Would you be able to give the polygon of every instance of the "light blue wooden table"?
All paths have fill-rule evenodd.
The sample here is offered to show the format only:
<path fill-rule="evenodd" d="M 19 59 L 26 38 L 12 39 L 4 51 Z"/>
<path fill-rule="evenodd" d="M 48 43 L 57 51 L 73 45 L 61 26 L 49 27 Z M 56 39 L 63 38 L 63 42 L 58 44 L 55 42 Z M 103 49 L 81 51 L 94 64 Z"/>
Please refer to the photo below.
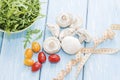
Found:
<path fill-rule="evenodd" d="M 37 28 L 41 29 L 45 33 L 42 38 L 38 41 L 42 44 L 44 39 L 51 35 L 49 31 L 45 26 L 47 22 L 51 23 L 55 23 L 55 17 L 61 12 L 68 12 L 73 14 L 82 16 L 84 22 L 83 23 L 83 27 L 87 29 L 91 34 L 93 37 L 98 36 L 96 37 L 100 37 L 103 32 L 113 23 L 120 24 L 120 0 L 41 0 L 41 2 L 47 2 L 44 4 L 42 4 L 42 13 L 46 15 L 46 17 L 42 19 L 36 21 L 32 28 Z M 23 42 L 25 34 L 25 32 L 24 32 L 17 34 L 13 34 L 10 36 L 4 33 L 0 33 L 0 80 L 52 80 L 57 74 L 60 70 L 65 68 L 65 64 L 75 56 L 66 55 L 62 50 L 57 54 L 59 54 L 61 58 L 60 62 L 56 64 L 52 64 L 48 62 L 48 59 L 45 64 L 44 62 L 42 69 L 40 71 L 33 73 L 31 72 L 31 68 L 29 67 L 24 66 L 23 62 L 24 58 L 24 53 Z M 112 55 L 92 55 L 88 61 L 85 65 L 79 76 L 79 80 L 120 80 L 120 53 Z M 112 42 L 108 40 L 106 42 L 99 46 L 100 47 L 120 48 L 120 32 L 116 32 L 117 34 L 115 38 Z M 65 80 L 75 80 L 74 76 L 76 69 L 76 65 L 68 76 L 66 76 Z M 32 57 L 36 60 L 37 60 L 37 54 Z M 86 47 L 93 46 L 90 44 L 85 44 Z"/>

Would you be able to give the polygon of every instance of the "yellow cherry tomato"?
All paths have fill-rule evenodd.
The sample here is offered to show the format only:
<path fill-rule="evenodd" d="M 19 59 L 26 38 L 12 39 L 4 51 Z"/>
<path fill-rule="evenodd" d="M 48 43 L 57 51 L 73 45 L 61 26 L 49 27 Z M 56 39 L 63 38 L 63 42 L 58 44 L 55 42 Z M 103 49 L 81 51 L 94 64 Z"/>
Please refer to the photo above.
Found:
<path fill-rule="evenodd" d="M 26 59 L 28 58 L 24 59 L 24 65 L 28 66 L 32 66 L 34 64 L 34 60 L 30 59 Z"/>
<path fill-rule="evenodd" d="M 25 54 L 25 58 L 27 58 L 31 59 L 33 55 L 33 53 L 32 49 L 28 48 L 29 49 L 26 49 L 24 56 Z"/>
<path fill-rule="evenodd" d="M 41 48 L 40 44 L 37 42 L 33 42 L 32 45 L 32 50 L 35 52 L 39 52 Z"/>

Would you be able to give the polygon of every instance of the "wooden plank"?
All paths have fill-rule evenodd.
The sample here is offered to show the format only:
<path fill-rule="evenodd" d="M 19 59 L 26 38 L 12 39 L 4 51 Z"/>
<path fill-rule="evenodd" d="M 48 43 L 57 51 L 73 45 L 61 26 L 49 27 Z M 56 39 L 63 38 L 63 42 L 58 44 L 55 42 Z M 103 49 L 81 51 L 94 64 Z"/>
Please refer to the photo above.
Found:
<path fill-rule="evenodd" d="M 0 52 L 1 50 L 2 42 L 3 38 L 3 34 L 4 33 L 0 32 Z"/>
<path fill-rule="evenodd" d="M 6 34 L 5 33 L 2 45 L 1 53 L 0 58 L 0 80 L 35 80 L 33 79 L 39 80 L 39 71 L 34 73 L 32 73 L 31 68 L 32 67 L 29 67 L 25 66 L 23 62 L 24 58 L 24 53 L 25 49 L 23 47 L 23 43 L 24 37 L 26 32 L 23 32 L 21 33 L 8 35 Z M 35 29 L 37 28 L 42 30 L 44 34 L 45 23 L 46 17 L 45 17 L 41 19 L 39 19 L 33 24 L 32 28 L 36 28 Z M 42 4 L 42 10 L 41 12 L 46 15 L 47 7 L 47 3 L 43 3 L 45 4 Z M 33 57 L 34 60 L 37 60 L 37 55 L 36 53 Z M 40 42 L 42 46 L 43 38 L 42 36 L 42 39 L 38 40 L 38 42 Z M 46 0 L 41 0 L 46 2 L 48 1 Z"/>
<path fill-rule="evenodd" d="M 86 18 L 87 2 L 87 0 L 73 0 L 75 1 L 71 0 L 49 0 L 49 8 L 48 12 L 47 23 L 51 23 L 55 24 L 55 19 L 58 14 L 62 12 L 68 12 L 73 14 L 76 15 L 82 16 L 83 20 L 84 24 L 83 22 L 83 26 L 85 29 Z M 41 74 L 42 72 L 40 80 L 51 80 L 56 77 L 58 72 L 63 69 L 65 69 L 65 67 L 66 63 L 72 59 L 73 57 L 74 59 L 74 56 L 68 55 L 61 50 L 62 51 L 58 52 L 59 56 L 60 54 L 61 60 L 60 62 L 56 64 L 51 64 L 47 59 L 46 63 L 43 64 L 43 69 L 42 67 Z M 64 80 L 74 80 L 76 70 L 76 66 L 75 66 L 70 74 L 67 76 L 66 77 Z M 46 38 L 50 36 L 51 36 L 51 34 L 49 30 L 47 29 L 49 28 L 46 28 L 46 32 L 45 37 Z M 82 79 L 82 71 L 79 77 L 79 80 Z M 48 58 L 48 55 L 47 56 Z"/>
<path fill-rule="evenodd" d="M 89 0 L 88 15 L 88 21 L 87 28 L 91 34 L 95 37 L 95 36 L 99 37 L 102 36 L 103 32 L 108 28 L 109 28 L 111 24 L 120 24 L 120 9 L 119 0 Z M 112 55 L 101 55 L 95 54 L 97 55 L 92 55 L 85 66 L 84 79 L 85 80 L 120 80 L 120 75 L 119 77 L 120 71 L 120 55 L 119 55 L 120 53 Z M 120 48 L 120 35 L 119 31 L 116 32 L 117 34 L 114 40 L 111 41 L 109 40 L 100 45 L 98 48 L 108 47 L 111 48 Z M 90 45 L 87 45 L 87 47 L 90 46 L 92 46 L 92 44 L 88 44 Z"/>

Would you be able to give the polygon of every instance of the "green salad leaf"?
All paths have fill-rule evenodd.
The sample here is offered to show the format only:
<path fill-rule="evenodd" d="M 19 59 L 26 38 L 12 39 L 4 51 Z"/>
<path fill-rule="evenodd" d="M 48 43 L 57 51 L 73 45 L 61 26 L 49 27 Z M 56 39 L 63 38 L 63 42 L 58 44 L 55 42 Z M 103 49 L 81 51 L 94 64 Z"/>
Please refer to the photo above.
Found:
<path fill-rule="evenodd" d="M 38 16 L 43 17 L 41 16 L 45 16 L 40 13 L 41 8 L 40 5 L 41 5 L 39 1 L 40 0 L 0 0 L 0 29 L 1 29 L 7 32 L 13 32 L 21 30 L 26 28 L 32 24 L 36 19 Z"/>
<path fill-rule="evenodd" d="M 34 39 L 36 40 L 40 39 L 42 36 L 42 31 L 39 29 L 28 29 L 28 32 L 27 30 L 24 42 L 24 48 L 26 48 L 29 42 L 30 44 L 31 42 L 33 34 L 34 35 L 40 34 Z"/>
<path fill-rule="evenodd" d="M 42 36 L 42 31 L 40 31 L 40 35 L 39 33 L 38 38 L 37 36 L 35 40 L 39 40 Z"/>

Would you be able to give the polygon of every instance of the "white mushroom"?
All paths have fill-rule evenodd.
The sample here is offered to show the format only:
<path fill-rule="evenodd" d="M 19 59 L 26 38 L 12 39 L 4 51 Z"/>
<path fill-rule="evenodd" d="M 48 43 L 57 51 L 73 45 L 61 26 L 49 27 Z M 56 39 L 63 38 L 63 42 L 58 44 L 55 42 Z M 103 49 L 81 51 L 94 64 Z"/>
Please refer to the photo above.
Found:
<path fill-rule="evenodd" d="M 68 13 L 61 13 L 61 14 L 57 16 L 56 21 L 57 24 L 61 27 L 66 27 L 70 25 L 71 25 L 72 21 L 72 15 Z"/>
<path fill-rule="evenodd" d="M 77 35 L 79 36 L 80 43 L 84 42 L 82 41 L 91 42 L 92 38 L 88 32 L 86 32 L 88 31 L 84 29 L 80 29 L 77 31 Z"/>
<path fill-rule="evenodd" d="M 81 45 L 78 39 L 74 37 L 70 36 L 68 36 L 63 39 L 61 44 L 62 48 L 66 53 L 71 54 L 75 54 L 80 50 L 81 46 Z"/>
<path fill-rule="evenodd" d="M 59 40 L 62 41 L 63 38 L 67 36 L 73 36 L 75 33 L 75 29 L 71 28 L 67 28 L 63 30 L 62 30 L 59 36 Z"/>
<path fill-rule="evenodd" d="M 71 23 L 70 28 L 75 28 L 73 29 L 78 30 L 81 26 L 83 22 L 82 18 L 78 16 L 76 16 L 73 20 L 72 25 Z"/>
<path fill-rule="evenodd" d="M 48 23 L 47 25 L 53 36 L 58 37 L 59 37 L 60 29 L 60 27 L 56 24 L 50 24 Z"/>
<path fill-rule="evenodd" d="M 55 53 L 59 51 L 61 47 L 60 45 L 60 41 L 55 37 L 50 37 L 48 38 L 44 41 L 43 46 L 44 50 L 49 54 L 51 54 Z"/>

